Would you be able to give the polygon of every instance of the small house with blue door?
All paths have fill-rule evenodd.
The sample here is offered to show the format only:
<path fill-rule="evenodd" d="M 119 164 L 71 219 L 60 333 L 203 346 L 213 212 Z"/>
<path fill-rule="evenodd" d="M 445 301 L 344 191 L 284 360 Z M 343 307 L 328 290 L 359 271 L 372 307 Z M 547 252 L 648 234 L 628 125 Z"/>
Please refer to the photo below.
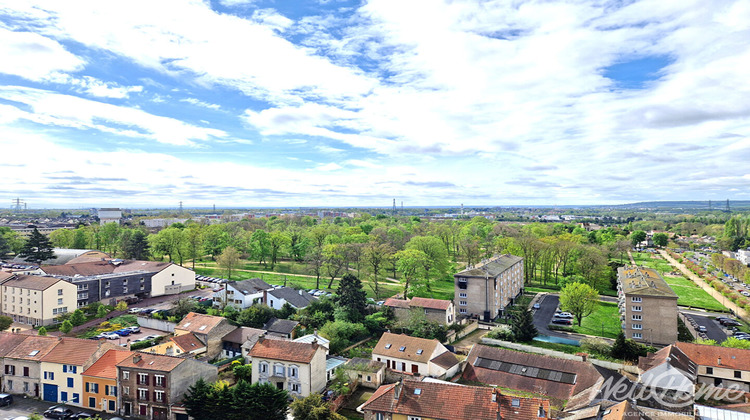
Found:
<path fill-rule="evenodd" d="M 70 405 L 84 407 L 82 373 L 93 364 L 108 350 L 116 348 L 116 346 L 103 340 L 97 341 L 64 337 L 66 338 L 58 338 L 59 342 L 41 360 L 41 375 L 42 399 L 54 403 L 65 403 Z"/>
<path fill-rule="evenodd" d="M 46 356 L 58 343 L 60 339 L 56 337 L 40 336 L 25 336 L 27 337 L 5 355 L 4 361 L 3 392 L 14 394 L 24 394 L 32 397 L 39 398 L 42 396 L 40 387 L 41 381 L 41 359 Z"/>

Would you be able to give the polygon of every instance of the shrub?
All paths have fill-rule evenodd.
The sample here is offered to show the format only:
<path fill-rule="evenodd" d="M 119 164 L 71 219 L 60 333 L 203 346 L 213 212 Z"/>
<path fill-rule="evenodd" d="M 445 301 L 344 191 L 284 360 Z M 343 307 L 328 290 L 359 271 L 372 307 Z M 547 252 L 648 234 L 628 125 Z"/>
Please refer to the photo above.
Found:
<path fill-rule="evenodd" d="M 488 338 L 501 340 L 508 341 L 513 341 L 514 337 L 510 326 L 506 325 L 499 325 L 491 330 L 487 335 Z"/>
<path fill-rule="evenodd" d="M 585 338 L 580 341 L 580 345 L 581 349 L 589 353 L 598 354 L 608 354 L 610 349 L 610 344 L 606 341 L 600 338 Z"/>
<path fill-rule="evenodd" d="M 151 347 L 155 345 L 156 344 L 154 340 L 147 340 L 145 341 L 138 342 L 136 343 L 132 343 L 130 347 L 130 350 L 136 350 Z"/>

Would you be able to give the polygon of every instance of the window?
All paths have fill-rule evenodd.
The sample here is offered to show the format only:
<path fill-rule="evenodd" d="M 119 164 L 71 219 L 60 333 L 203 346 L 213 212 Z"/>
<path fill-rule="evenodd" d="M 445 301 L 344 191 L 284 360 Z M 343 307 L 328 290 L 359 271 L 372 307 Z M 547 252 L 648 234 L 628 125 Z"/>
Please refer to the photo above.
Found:
<path fill-rule="evenodd" d="M 159 402 L 163 402 L 164 400 L 164 391 L 157 390 L 156 392 L 155 390 L 155 400 Z"/>
<path fill-rule="evenodd" d="M 148 407 L 147 405 L 141 404 L 139 406 L 139 415 L 144 416 L 146 416 L 147 415 Z"/>
<path fill-rule="evenodd" d="M 24 382 L 23 391 L 25 392 L 29 392 L 29 384 L 28 382 Z"/>
<path fill-rule="evenodd" d="M 417 416 L 408 416 L 408 420 L 422 420 L 422 418 Z"/>
<path fill-rule="evenodd" d="M 164 385 L 164 376 L 162 375 L 155 375 L 155 385 L 158 386 L 163 387 Z"/>
<path fill-rule="evenodd" d="M 632 324 L 632 329 L 637 330 L 642 330 L 642 324 Z"/>
<path fill-rule="evenodd" d="M 392 344 L 389 343 L 385 345 L 385 349 L 390 349 L 392 345 Z"/>
<path fill-rule="evenodd" d="M 88 406 L 91 408 L 96 408 L 96 398 L 94 397 L 89 397 L 89 401 Z"/>
<path fill-rule="evenodd" d="M 632 311 L 639 312 L 643 311 L 642 310 L 642 307 L 640 306 L 632 306 Z"/>
<path fill-rule="evenodd" d="M 77 366 L 71 365 L 63 365 L 63 372 L 77 373 Z"/>
<path fill-rule="evenodd" d="M 112 412 L 114 412 L 116 408 L 116 401 L 114 400 L 109 400 L 108 403 L 109 407 L 108 410 Z"/>
<path fill-rule="evenodd" d="M 141 400 L 147 401 L 148 399 L 148 389 L 139 388 L 138 391 L 138 399 Z"/>
<path fill-rule="evenodd" d="M 467 314 L 468 313 L 467 309 L 464 308 L 460 308 L 459 311 L 459 313 L 463 314 Z"/>
<path fill-rule="evenodd" d="M 80 403 L 79 398 L 79 394 L 77 393 L 72 393 L 73 397 L 72 401 L 75 403 Z"/>
<path fill-rule="evenodd" d="M 122 379 L 125 380 L 129 380 L 129 371 L 122 371 Z"/>
<path fill-rule="evenodd" d="M 289 377 L 296 378 L 298 377 L 298 367 L 294 366 L 291 366 L 288 368 L 289 372 Z"/>
<path fill-rule="evenodd" d="M 546 412 L 542 406 L 540 406 L 538 410 L 538 412 L 537 417 L 544 418 L 548 417 L 547 416 Z"/>
<path fill-rule="evenodd" d="M 467 306 L 467 301 L 459 301 L 459 305 L 462 306 Z"/>
<path fill-rule="evenodd" d="M 268 364 L 266 363 L 260 363 L 259 365 L 259 369 L 260 373 L 267 373 L 268 371 Z"/>
<path fill-rule="evenodd" d="M 58 289 L 57 294 L 58 296 L 62 296 L 63 294 L 63 289 Z"/>
<path fill-rule="evenodd" d="M 64 304 L 63 303 L 63 298 L 58 298 L 57 304 L 60 305 Z"/>
<path fill-rule="evenodd" d="M 384 414 L 382 413 L 375 413 L 375 420 L 384 420 Z"/>
<path fill-rule="evenodd" d="M 74 387 L 74 378 L 67 378 L 67 387 L 71 388 Z"/>
<path fill-rule="evenodd" d="M 44 372 L 44 379 L 54 380 L 54 372 Z"/>
<path fill-rule="evenodd" d="M 633 314 L 635 315 L 632 315 L 632 320 L 637 321 L 641 321 L 642 319 L 642 315 L 638 314 L 638 315 Z"/>
<path fill-rule="evenodd" d="M 742 379 L 742 375 L 741 371 L 734 371 L 734 378 Z"/>
<path fill-rule="evenodd" d="M 711 367 L 706 367 L 706 374 L 710 374 L 709 375 L 713 374 L 713 368 Z"/>
<path fill-rule="evenodd" d="M 30 375 L 30 371 L 29 367 L 23 367 L 23 376 L 25 377 L 29 377 Z"/>
<path fill-rule="evenodd" d="M 371 376 L 368 375 L 366 378 L 367 383 L 368 382 L 371 382 L 372 381 Z"/>
<path fill-rule="evenodd" d="M 635 339 L 641 339 L 642 337 L 642 333 L 632 333 L 632 338 Z"/>
<path fill-rule="evenodd" d="M 295 384 L 290 384 L 290 390 L 291 392 L 300 393 L 300 384 L 293 383 Z"/>
<path fill-rule="evenodd" d="M 516 398 L 513 398 L 511 402 L 512 407 L 520 407 L 520 399 Z"/>
<path fill-rule="evenodd" d="M 123 388 L 123 394 L 125 395 L 129 395 L 129 388 L 130 387 L 126 386 L 124 387 Z"/>
<path fill-rule="evenodd" d="M 274 365 L 274 376 L 276 376 L 283 377 L 285 369 L 283 365 Z"/>
<path fill-rule="evenodd" d="M 406 348 L 405 346 L 401 346 L 399 349 L 399 352 L 404 352 Z"/>
<path fill-rule="evenodd" d="M 15 366 L 11 365 L 6 365 L 5 368 L 5 374 L 8 375 L 15 375 Z"/>
<path fill-rule="evenodd" d="M 460 293 L 459 292 L 459 297 L 462 298 L 467 298 L 467 293 L 462 293 L 464 292 Z"/>
<path fill-rule="evenodd" d="M 631 301 L 637 303 L 642 302 L 642 298 L 640 297 L 633 296 L 632 298 L 631 296 Z"/>
<path fill-rule="evenodd" d="M 13 387 L 13 382 L 12 380 L 8 380 L 7 382 L 8 386 L 8 391 L 12 391 Z"/>
<path fill-rule="evenodd" d="M 138 384 L 148 384 L 148 374 L 144 373 L 138 373 Z"/>

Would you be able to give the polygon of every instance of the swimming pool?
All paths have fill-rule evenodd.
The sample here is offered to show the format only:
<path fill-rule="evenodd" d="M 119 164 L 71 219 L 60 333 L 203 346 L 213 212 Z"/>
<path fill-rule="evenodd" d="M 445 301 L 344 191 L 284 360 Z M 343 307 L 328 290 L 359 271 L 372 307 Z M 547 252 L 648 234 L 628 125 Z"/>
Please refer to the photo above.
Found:
<path fill-rule="evenodd" d="M 577 340 L 558 337 L 542 335 L 537 335 L 534 340 L 545 342 L 570 345 L 576 346 L 580 346 L 580 342 Z"/>

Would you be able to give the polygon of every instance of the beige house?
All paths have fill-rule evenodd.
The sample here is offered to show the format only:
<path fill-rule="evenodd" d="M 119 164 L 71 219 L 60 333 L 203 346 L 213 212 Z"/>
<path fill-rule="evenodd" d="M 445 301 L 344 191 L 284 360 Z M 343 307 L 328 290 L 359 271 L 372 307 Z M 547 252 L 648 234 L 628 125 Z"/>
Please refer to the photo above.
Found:
<path fill-rule="evenodd" d="M 412 315 L 414 310 L 424 314 L 425 318 L 429 321 L 436 322 L 442 325 L 448 325 L 454 323 L 455 313 L 455 309 L 452 301 L 445 300 L 416 297 L 416 298 L 403 300 L 401 299 L 389 298 L 385 301 L 384 306 L 392 308 L 396 317 L 400 321 L 407 321 Z"/>
<path fill-rule="evenodd" d="M 308 343 L 296 342 L 261 336 L 248 352 L 249 360 L 252 364 L 252 383 L 270 383 L 281 389 L 287 390 L 291 395 L 305 397 L 313 393 L 322 391 L 326 384 L 326 349 L 316 342 Z"/>
<path fill-rule="evenodd" d="M 710 385 L 721 388 L 735 388 L 750 393 L 750 350 L 705 345 L 681 342 L 677 342 L 673 345 L 683 352 L 697 367 L 697 382 L 701 384 Z"/>
<path fill-rule="evenodd" d="M 454 301 L 457 305 L 459 315 L 475 317 L 480 317 L 487 322 L 502 314 L 506 307 L 512 304 L 523 291 L 524 283 L 524 267 L 523 258 L 507 254 L 498 256 L 474 266 L 470 266 L 466 269 L 454 275 L 455 283 Z"/>
<path fill-rule="evenodd" d="M 2 282 L 0 289 L 0 300 L 2 304 L 2 314 L 11 317 L 15 322 L 37 326 L 55 324 L 56 316 L 76 310 L 77 286 L 58 278 L 30 275 L 15 275 Z"/>
<path fill-rule="evenodd" d="M 148 348 L 144 350 L 150 353 L 172 356 L 181 356 L 190 354 L 195 356 L 205 353 L 207 349 L 205 344 L 198 339 L 194 333 L 187 333 L 168 338 L 164 342 Z"/>
<path fill-rule="evenodd" d="M 404 334 L 394 334 L 386 332 L 382 336 L 372 352 L 372 360 L 385 363 L 387 368 L 396 371 L 405 372 L 410 374 L 440 378 L 450 378 L 459 371 L 459 362 L 455 355 L 451 352 L 436 339 L 432 340 L 408 336 Z"/>
<path fill-rule="evenodd" d="M 227 319 L 222 317 L 200 314 L 191 312 L 176 326 L 174 331 L 175 339 L 179 336 L 187 334 L 193 334 L 202 343 L 206 346 L 206 354 L 209 359 L 216 357 L 222 352 L 222 338 L 237 328 L 229 323 Z M 187 341 L 183 342 L 178 339 L 178 346 L 189 345 Z M 191 344 L 190 347 L 183 349 L 194 348 Z"/>
<path fill-rule="evenodd" d="M 668 345 L 677 341 L 677 326 L 678 310 L 677 303 L 678 297 L 660 275 L 653 269 L 635 266 L 627 266 L 618 268 L 618 297 L 619 311 L 621 315 L 622 329 L 626 337 L 642 343 Z"/>
<path fill-rule="evenodd" d="M 27 336 L 3 357 L 3 392 L 11 394 L 22 394 L 37 398 L 41 398 L 41 380 L 42 376 L 41 361 L 59 342 L 59 338 L 44 336 Z"/>

